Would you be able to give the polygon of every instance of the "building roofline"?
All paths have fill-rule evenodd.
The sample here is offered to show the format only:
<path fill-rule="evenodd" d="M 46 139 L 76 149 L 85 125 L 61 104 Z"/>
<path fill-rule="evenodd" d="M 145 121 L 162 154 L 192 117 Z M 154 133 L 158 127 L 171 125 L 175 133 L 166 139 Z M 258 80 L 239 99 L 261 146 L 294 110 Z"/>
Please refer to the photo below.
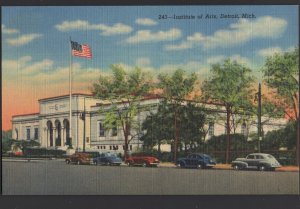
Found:
<path fill-rule="evenodd" d="M 64 94 L 66 95 L 62 95 L 51 97 L 43 98 L 38 100 L 39 102 L 42 101 L 50 100 L 55 99 L 61 98 L 69 96 L 69 94 Z M 94 96 L 92 94 L 82 93 L 72 93 L 72 96 L 86 96 L 90 97 Z"/>
<path fill-rule="evenodd" d="M 32 116 L 41 114 L 39 113 L 29 113 L 27 114 L 22 114 L 16 115 L 12 115 L 12 119 L 14 117 L 29 116 L 32 115 Z"/>
<path fill-rule="evenodd" d="M 138 101 L 145 101 L 155 99 L 159 99 L 164 98 L 158 95 L 149 95 L 151 96 L 146 96 L 140 100 Z M 111 105 L 111 103 L 105 104 L 99 104 L 98 102 L 98 106 L 96 103 L 96 105 L 92 105 L 91 108 L 96 107 L 103 106 L 107 106 Z M 120 101 L 115 104 L 129 103 L 127 101 Z"/>

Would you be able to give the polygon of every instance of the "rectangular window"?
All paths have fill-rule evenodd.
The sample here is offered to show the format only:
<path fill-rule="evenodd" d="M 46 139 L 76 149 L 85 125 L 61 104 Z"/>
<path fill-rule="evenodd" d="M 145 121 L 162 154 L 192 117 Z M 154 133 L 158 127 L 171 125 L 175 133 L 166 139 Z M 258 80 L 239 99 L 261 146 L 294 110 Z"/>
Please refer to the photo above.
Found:
<path fill-rule="evenodd" d="M 105 135 L 105 131 L 103 123 L 99 122 L 99 137 L 104 137 Z"/>
<path fill-rule="evenodd" d="M 110 150 L 112 150 L 112 146 L 110 146 Z"/>
<path fill-rule="evenodd" d="M 245 136 L 247 136 L 247 127 L 245 123 L 243 123 L 241 127 L 241 134 Z"/>
<path fill-rule="evenodd" d="M 30 128 L 26 128 L 26 139 L 29 140 L 30 140 Z"/>
<path fill-rule="evenodd" d="M 117 136 L 117 130 L 118 132 L 117 128 L 116 123 L 114 123 L 113 126 L 111 136 Z"/>
<path fill-rule="evenodd" d="M 214 123 L 212 122 L 209 123 L 208 134 L 209 136 L 213 136 L 214 134 Z"/>
<path fill-rule="evenodd" d="M 38 128 L 34 128 L 34 139 L 37 140 L 38 140 L 39 136 L 39 129 Z"/>

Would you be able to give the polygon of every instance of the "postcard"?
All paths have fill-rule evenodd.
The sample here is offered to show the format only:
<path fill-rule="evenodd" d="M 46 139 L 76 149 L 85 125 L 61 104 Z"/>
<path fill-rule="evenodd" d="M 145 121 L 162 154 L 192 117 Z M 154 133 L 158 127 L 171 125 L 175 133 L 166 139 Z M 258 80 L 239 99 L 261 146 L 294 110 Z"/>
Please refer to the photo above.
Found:
<path fill-rule="evenodd" d="M 2 73 L 2 195 L 9 195 L 279 195 L 299 195 L 299 7 L 294 5 L 234 5 L 220 6 L 192 5 L 115 6 L 2 6 Z"/>

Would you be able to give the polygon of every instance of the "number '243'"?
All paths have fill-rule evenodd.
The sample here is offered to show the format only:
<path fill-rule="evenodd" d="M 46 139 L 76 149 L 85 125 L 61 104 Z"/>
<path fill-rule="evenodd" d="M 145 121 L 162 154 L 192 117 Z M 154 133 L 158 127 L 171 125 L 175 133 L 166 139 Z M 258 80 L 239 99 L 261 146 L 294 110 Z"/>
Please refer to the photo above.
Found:
<path fill-rule="evenodd" d="M 159 14 L 158 19 L 167 19 L 168 18 L 167 15 L 160 15 Z"/>

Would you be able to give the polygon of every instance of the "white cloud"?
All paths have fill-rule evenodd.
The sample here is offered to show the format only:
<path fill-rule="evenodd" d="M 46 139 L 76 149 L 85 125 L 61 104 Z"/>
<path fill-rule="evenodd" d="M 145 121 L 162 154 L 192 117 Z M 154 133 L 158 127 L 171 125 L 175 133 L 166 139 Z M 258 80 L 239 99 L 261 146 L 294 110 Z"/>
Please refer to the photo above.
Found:
<path fill-rule="evenodd" d="M 104 31 L 101 34 L 105 36 L 113 35 L 118 34 L 127 34 L 131 32 L 133 30 L 132 27 L 129 26 L 121 23 L 117 23 L 112 26 L 101 25 L 100 30 Z"/>
<path fill-rule="evenodd" d="M 129 43 L 134 44 L 142 42 L 154 42 L 167 41 L 171 41 L 179 38 L 180 36 L 181 38 L 181 32 L 179 29 L 173 28 L 171 30 L 165 31 L 152 32 L 149 30 L 143 30 L 137 31 L 135 35 L 130 37 L 126 39 L 126 42 Z"/>
<path fill-rule="evenodd" d="M 141 57 L 143 58 L 139 58 L 136 60 L 136 64 L 138 67 L 142 67 L 142 68 L 146 66 L 149 66 L 151 62 L 149 58 L 145 57 Z"/>
<path fill-rule="evenodd" d="M 284 51 L 279 47 L 272 47 L 268 48 L 262 49 L 258 51 L 257 50 L 257 54 L 263 57 L 266 57 L 274 55 L 276 53 L 281 53 Z"/>
<path fill-rule="evenodd" d="M 223 55 L 219 55 L 207 58 L 206 61 L 207 65 L 208 63 L 209 65 L 223 62 L 226 59 L 232 59 L 230 60 L 235 61 L 241 64 L 245 65 L 249 67 L 253 67 L 253 64 L 249 59 L 238 54 L 233 54 L 235 55 L 227 56 Z"/>
<path fill-rule="evenodd" d="M 260 38 L 277 38 L 281 36 L 285 30 L 287 26 L 287 21 L 283 19 L 269 16 L 264 16 L 253 20 L 241 19 L 236 23 L 229 24 L 229 28 L 215 31 L 212 35 L 206 36 L 201 33 L 197 32 L 192 35 L 187 37 L 186 41 L 185 41 L 178 45 L 169 45 L 164 48 L 167 50 L 180 50 L 189 49 L 185 46 L 191 46 L 193 47 L 201 45 L 206 49 L 208 49 L 220 47 L 224 48 L 231 47 L 243 44 L 253 39 Z"/>
<path fill-rule="evenodd" d="M 51 59 L 46 59 L 38 61 L 33 62 L 31 56 L 25 56 L 18 59 L 12 60 L 2 60 L 2 68 L 3 80 L 5 85 L 16 85 L 16 81 L 19 84 L 29 86 L 27 85 L 33 86 L 36 88 L 44 89 L 46 85 L 49 88 L 54 89 L 59 88 L 56 86 L 68 86 L 69 78 L 69 66 L 61 67 L 54 67 L 54 63 Z M 102 69 L 94 68 L 83 68 L 79 63 L 74 63 L 72 68 L 74 77 L 73 75 L 74 84 L 75 88 L 79 88 L 79 86 L 84 86 L 87 88 L 95 81 L 99 78 L 100 73 L 103 73 Z"/>
<path fill-rule="evenodd" d="M 230 47 L 245 43 L 252 39 L 259 38 L 278 38 L 285 31 L 287 24 L 286 20 L 269 16 L 264 16 L 257 19 L 253 21 L 250 21 L 245 19 L 241 19 L 236 23 L 230 25 L 229 29 L 221 30 L 216 31 L 212 36 L 206 36 L 203 41 L 204 48 L 228 47 Z"/>
<path fill-rule="evenodd" d="M 2 33 L 5 34 L 14 34 L 19 33 L 19 30 L 10 28 L 7 28 L 3 23 L 2 26 Z"/>
<path fill-rule="evenodd" d="M 239 63 L 245 65 L 249 67 L 253 66 L 252 62 L 247 58 L 245 57 L 240 56 L 239 54 L 234 54 L 236 55 L 233 55 L 229 57 L 230 59 Z"/>
<path fill-rule="evenodd" d="M 210 57 L 205 61 L 209 64 L 213 64 L 221 62 L 225 59 L 226 59 L 224 55 L 219 55 L 217 56 Z"/>
<path fill-rule="evenodd" d="M 48 69 L 52 67 L 54 62 L 53 61 L 48 59 L 44 59 L 44 60 L 37 62 L 34 63 L 29 66 L 26 67 L 22 69 L 22 70 L 25 76 L 26 75 L 30 75 L 39 74 L 39 73 Z"/>
<path fill-rule="evenodd" d="M 75 30 L 97 30 L 102 31 L 101 34 L 102 35 L 106 36 L 118 34 L 127 34 L 131 32 L 133 30 L 132 27 L 121 23 L 117 23 L 111 26 L 110 26 L 103 24 L 92 24 L 87 21 L 83 20 L 77 20 L 75 21 L 65 21 L 60 24 L 55 25 L 54 27 L 58 30 L 62 32 L 65 32 Z"/>
<path fill-rule="evenodd" d="M 82 30 L 91 29 L 89 30 L 95 29 L 94 26 L 96 25 L 90 25 L 87 21 L 81 20 L 78 20 L 74 21 L 64 21 L 60 24 L 55 25 L 54 27 L 58 30 L 62 32 L 64 32 L 74 30 Z"/>
<path fill-rule="evenodd" d="M 22 35 L 16 38 L 12 38 L 6 39 L 6 41 L 9 45 L 16 46 L 21 46 L 29 43 L 38 38 L 42 37 L 44 35 L 40 34 L 25 34 L 27 35 Z"/>
<path fill-rule="evenodd" d="M 39 74 L 52 67 L 53 65 L 53 61 L 49 59 L 45 59 L 41 61 L 33 62 L 32 61 L 32 57 L 30 56 L 24 56 L 20 58 L 15 60 L 3 60 L 2 63 L 3 73 L 3 77 L 10 79 L 14 79 L 16 77 L 23 77 L 35 75 Z"/>
<path fill-rule="evenodd" d="M 170 45 L 166 45 L 164 48 L 165 50 L 170 51 L 177 51 L 191 48 L 193 47 L 191 43 L 189 42 L 182 42 L 181 44 L 175 45 L 174 44 Z"/>
<path fill-rule="evenodd" d="M 193 41 L 197 42 L 202 41 L 205 39 L 204 35 L 201 33 L 197 32 L 195 33 L 191 36 L 189 36 L 187 37 L 187 41 L 192 41 L 193 43 Z"/>
<path fill-rule="evenodd" d="M 134 21 L 138 24 L 146 26 L 150 26 L 157 25 L 157 22 L 149 18 L 139 18 Z"/>

